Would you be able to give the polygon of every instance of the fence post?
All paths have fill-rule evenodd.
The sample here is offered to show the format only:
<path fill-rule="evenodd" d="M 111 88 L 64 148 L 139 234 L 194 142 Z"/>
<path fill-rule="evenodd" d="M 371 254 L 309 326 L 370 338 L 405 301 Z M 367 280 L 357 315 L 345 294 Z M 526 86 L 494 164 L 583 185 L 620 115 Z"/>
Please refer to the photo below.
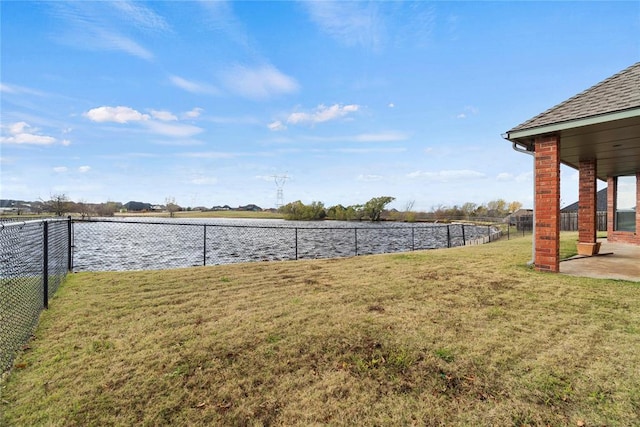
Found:
<path fill-rule="evenodd" d="M 296 226 L 295 231 L 295 260 L 298 260 L 298 229 Z"/>
<path fill-rule="evenodd" d="M 48 310 L 48 223 L 45 219 L 43 222 L 43 308 Z"/>
<path fill-rule="evenodd" d="M 68 217 L 68 228 L 67 226 L 68 237 L 67 241 L 68 245 L 68 254 L 67 252 L 68 260 L 68 271 L 72 271 L 73 267 L 72 250 L 72 219 L 70 215 Z"/>
<path fill-rule="evenodd" d="M 447 247 L 450 248 L 451 248 L 451 244 L 450 229 L 450 225 L 447 225 Z"/>
<path fill-rule="evenodd" d="M 357 232 L 357 228 L 358 227 L 354 228 L 354 233 L 355 251 L 355 256 L 358 256 L 358 247 Z"/>
<path fill-rule="evenodd" d="M 466 241 L 465 228 L 465 224 L 463 224 L 461 225 L 462 229 L 462 232 L 463 246 L 466 246 Z"/>
<path fill-rule="evenodd" d="M 488 234 L 488 241 L 490 244 L 491 240 L 491 227 L 489 226 L 487 226 Z"/>
<path fill-rule="evenodd" d="M 412 234 L 412 241 L 411 250 L 414 251 L 415 249 L 415 239 L 414 235 L 415 227 L 413 227 L 411 228 Z"/>
<path fill-rule="evenodd" d="M 208 225 L 204 224 L 203 237 L 203 266 L 206 266 L 206 248 L 207 230 L 207 226 Z"/>

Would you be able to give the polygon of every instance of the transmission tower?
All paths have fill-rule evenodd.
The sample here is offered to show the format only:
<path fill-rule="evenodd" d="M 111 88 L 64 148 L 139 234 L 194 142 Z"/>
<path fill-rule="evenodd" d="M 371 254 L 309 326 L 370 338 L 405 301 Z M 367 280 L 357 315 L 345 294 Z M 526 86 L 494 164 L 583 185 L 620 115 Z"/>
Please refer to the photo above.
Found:
<path fill-rule="evenodd" d="M 283 189 L 283 187 L 285 183 L 288 178 L 289 177 L 285 174 L 286 175 L 273 175 L 273 177 L 277 187 L 276 206 L 277 209 L 283 206 L 284 202 Z"/>

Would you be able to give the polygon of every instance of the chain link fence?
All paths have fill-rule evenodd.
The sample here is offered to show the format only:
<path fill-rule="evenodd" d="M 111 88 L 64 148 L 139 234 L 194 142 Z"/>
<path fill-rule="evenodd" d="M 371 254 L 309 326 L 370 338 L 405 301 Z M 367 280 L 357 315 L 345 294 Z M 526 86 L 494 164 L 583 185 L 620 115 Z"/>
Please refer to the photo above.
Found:
<path fill-rule="evenodd" d="M 29 339 L 38 321 L 41 310 L 47 307 L 49 298 L 56 292 L 70 268 L 71 256 L 71 219 L 60 219 L 5 223 L 0 223 L 0 374 L 10 369 L 16 354 Z"/>
<path fill-rule="evenodd" d="M 242 262 L 330 258 L 450 247 L 489 242 L 501 237 L 501 228 L 495 225 L 451 224 L 414 224 L 387 223 L 383 225 L 363 223 L 355 227 L 348 223 L 333 223 L 331 227 L 318 227 L 311 223 L 300 223 L 294 227 L 288 222 L 274 222 L 278 225 L 258 225 L 249 221 L 244 225 L 201 222 L 106 220 L 73 220 L 69 218 L 0 223 L 0 375 L 9 370 L 17 353 L 28 342 L 38 321 L 40 314 L 63 281 L 68 271 L 117 271 L 161 269 Z"/>
<path fill-rule="evenodd" d="M 284 222 L 273 225 L 236 225 L 195 222 L 111 220 L 74 220 L 73 247 L 73 271 L 114 271 L 160 269 L 245 262 L 328 258 L 442 248 L 489 242 L 501 236 L 501 229 L 494 225 L 450 224 L 408 225 L 397 223 L 391 223 L 381 226 L 367 223 L 354 227 L 347 223 L 335 223 L 330 227 L 319 227 L 309 223 L 292 226 Z"/>

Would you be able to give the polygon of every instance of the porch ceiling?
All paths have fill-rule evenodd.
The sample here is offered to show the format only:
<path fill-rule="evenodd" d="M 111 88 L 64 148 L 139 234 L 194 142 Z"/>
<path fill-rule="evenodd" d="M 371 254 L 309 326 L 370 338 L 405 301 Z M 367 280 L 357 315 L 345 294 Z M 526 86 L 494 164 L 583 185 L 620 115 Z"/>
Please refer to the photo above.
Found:
<path fill-rule="evenodd" d="M 533 151 L 534 137 L 549 134 L 560 134 L 560 162 L 578 170 L 580 161 L 596 159 L 597 165 L 597 177 L 602 180 L 606 180 L 608 176 L 616 176 L 631 175 L 640 171 L 640 108 L 620 114 L 586 120 L 579 120 L 573 123 L 567 123 L 557 124 L 524 131 L 514 131 L 507 133 L 506 138 L 511 141 L 528 150 Z"/>

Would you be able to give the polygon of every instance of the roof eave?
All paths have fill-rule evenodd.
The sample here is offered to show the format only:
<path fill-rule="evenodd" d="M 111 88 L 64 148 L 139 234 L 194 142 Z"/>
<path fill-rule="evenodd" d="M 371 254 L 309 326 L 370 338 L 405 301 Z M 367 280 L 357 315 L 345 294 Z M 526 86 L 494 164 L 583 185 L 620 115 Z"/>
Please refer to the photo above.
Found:
<path fill-rule="evenodd" d="M 640 106 L 634 108 L 610 113 L 557 123 L 550 124 L 526 129 L 508 131 L 503 138 L 518 144 L 528 146 L 523 140 L 526 140 L 536 136 L 560 132 L 565 130 L 588 126 L 618 120 L 636 117 L 640 117 Z"/>

